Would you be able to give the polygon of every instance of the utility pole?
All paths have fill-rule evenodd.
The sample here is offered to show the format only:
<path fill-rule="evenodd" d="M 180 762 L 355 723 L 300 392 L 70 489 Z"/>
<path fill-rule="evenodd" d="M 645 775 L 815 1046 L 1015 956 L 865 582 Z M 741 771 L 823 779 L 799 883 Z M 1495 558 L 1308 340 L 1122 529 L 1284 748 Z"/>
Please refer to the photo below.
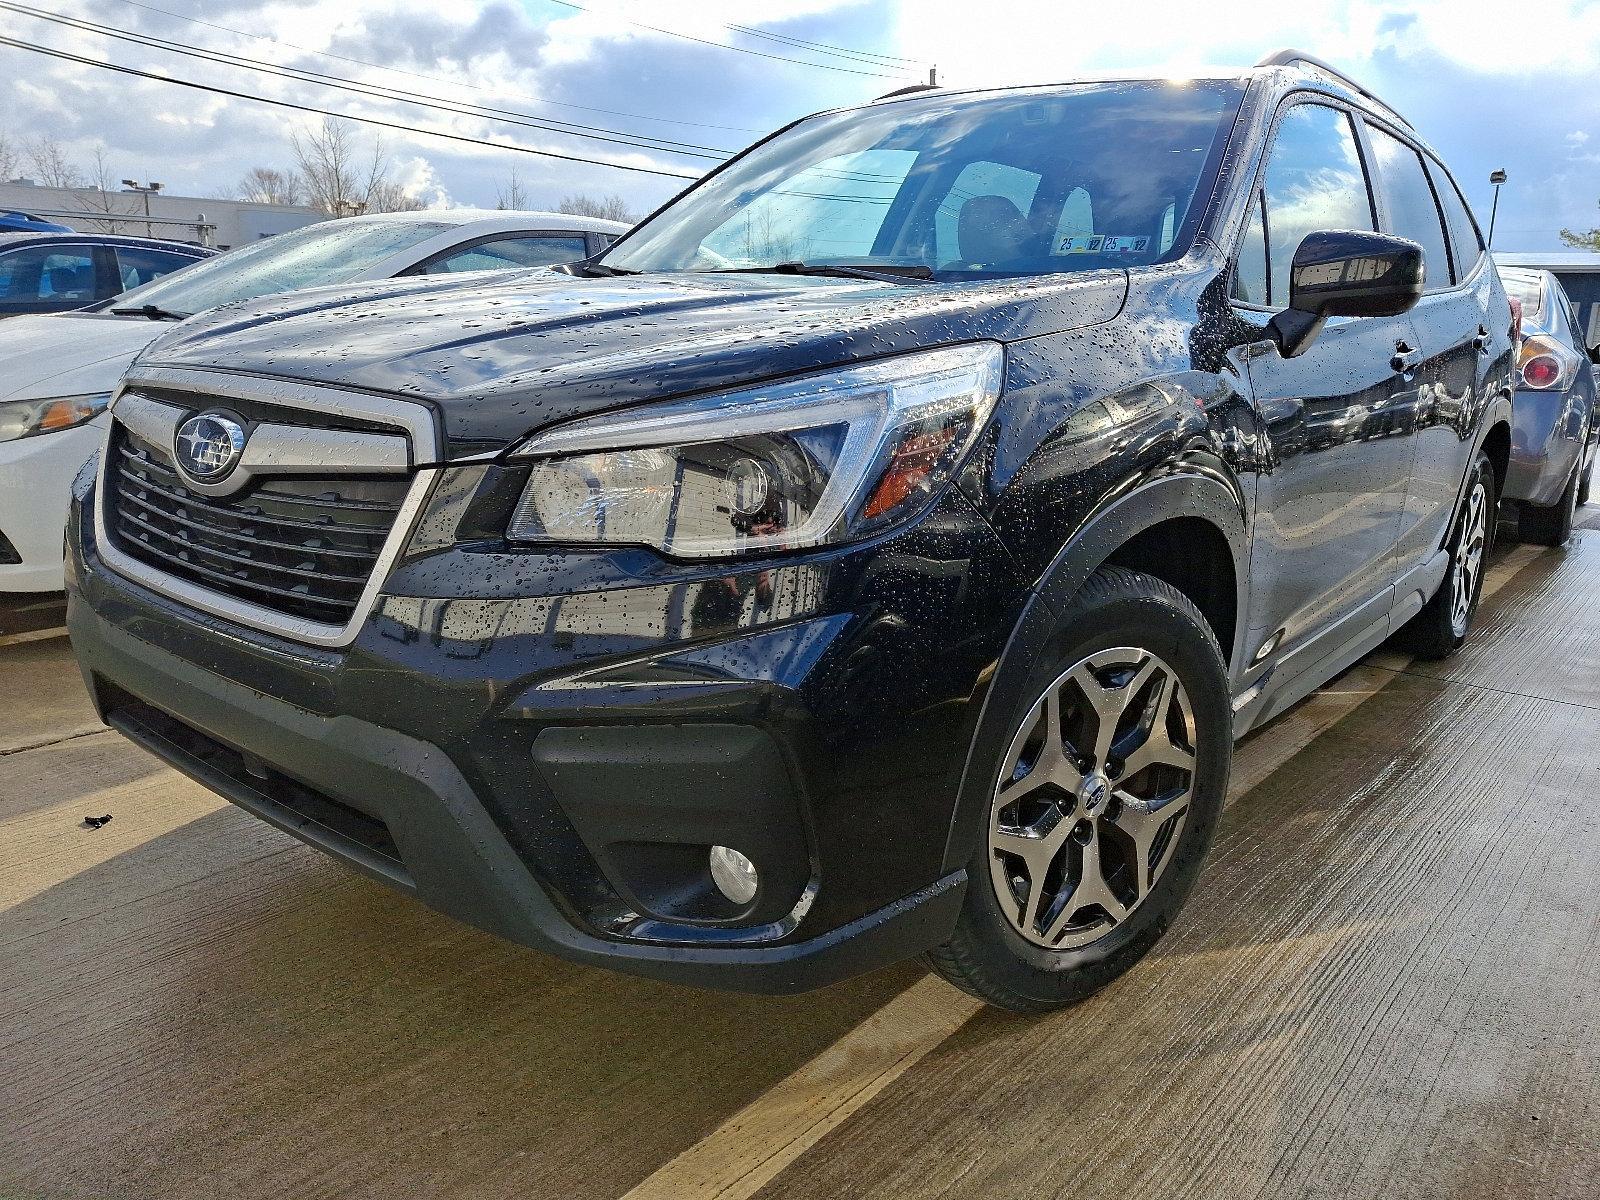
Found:
<path fill-rule="evenodd" d="M 123 179 L 122 183 L 124 190 L 140 193 L 143 198 L 143 204 L 146 221 L 146 237 L 153 237 L 151 217 L 150 198 L 152 194 L 158 193 L 164 188 L 162 183 L 152 181 L 141 185 L 137 181 L 130 179 Z"/>
<path fill-rule="evenodd" d="M 1501 187 L 1507 180 L 1507 172 L 1503 169 L 1496 169 L 1491 173 L 1489 180 L 1494 187 L 1494 191 L 1491 212 L 1491 220 L 1488 235 L 1488 248 L 1492 250 L 1499 196 Z"/>

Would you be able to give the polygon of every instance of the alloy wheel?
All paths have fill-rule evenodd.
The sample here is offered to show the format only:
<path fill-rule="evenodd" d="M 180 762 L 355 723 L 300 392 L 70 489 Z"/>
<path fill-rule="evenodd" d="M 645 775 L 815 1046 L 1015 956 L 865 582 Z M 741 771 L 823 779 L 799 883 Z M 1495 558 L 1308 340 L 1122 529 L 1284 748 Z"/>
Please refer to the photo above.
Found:
<path fill-rule="evenodd" d="M 1458 539 L 1452 565 L 1453 579 L 1451 602 L 1452 632 L 1458 637 L 1464 636 L 1468 627 L 1473 603 L 1481 575 L 1487 535 L 1487 490 L 1482 480 L 1474 480 L 1463 515 L 1461 534 Z"/>
<path fill-rule="evenodd" d="M 1122 647 L 1095 652 L 1069 667 L 1036 701 L 1013 739 L 994 793 L 989 830 L 991 880 L 1001 907 L 1016 932 L 1036 945 L 1062 951 L 1091 943 L 1127 920 L 1148 897 L 1173 858 L 1194 786 L 1196 734 L 1193 709 L 1173 668 L 1156 654 L 1140 648 Z"/>

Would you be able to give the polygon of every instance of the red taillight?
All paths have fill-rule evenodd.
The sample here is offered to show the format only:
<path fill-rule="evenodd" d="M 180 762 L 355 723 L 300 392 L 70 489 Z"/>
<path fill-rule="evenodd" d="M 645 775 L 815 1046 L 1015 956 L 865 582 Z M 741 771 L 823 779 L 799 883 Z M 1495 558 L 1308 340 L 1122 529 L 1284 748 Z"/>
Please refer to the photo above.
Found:
<path fill-rule="evenodd" d="M 1555 386 L 1560 380 L 1562 373 L 1562 366 L 1553 356 L 1540 354 L 1528 359 L 1522 365 L 1521 369 L 1524 386 L 1535 389 L 1547 389 Z"/>

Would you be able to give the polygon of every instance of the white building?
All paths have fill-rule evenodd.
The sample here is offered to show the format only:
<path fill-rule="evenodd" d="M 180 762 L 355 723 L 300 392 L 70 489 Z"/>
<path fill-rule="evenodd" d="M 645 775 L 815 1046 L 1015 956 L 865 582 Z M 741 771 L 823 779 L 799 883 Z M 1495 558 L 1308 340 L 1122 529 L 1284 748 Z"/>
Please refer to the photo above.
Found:
<path fill-rule="evenodd" d="M 0 182 L 0 211 L 20 211 L 67 226 L 79 232 L 111 232 L 197 242 L 224 250 L 325 219 L 323 213 L 308 207 L 256 203 L 245 201 L 123 191 L 103 192 L 94 188 L 57 188 L 38 185 L 27 179 Z"/>

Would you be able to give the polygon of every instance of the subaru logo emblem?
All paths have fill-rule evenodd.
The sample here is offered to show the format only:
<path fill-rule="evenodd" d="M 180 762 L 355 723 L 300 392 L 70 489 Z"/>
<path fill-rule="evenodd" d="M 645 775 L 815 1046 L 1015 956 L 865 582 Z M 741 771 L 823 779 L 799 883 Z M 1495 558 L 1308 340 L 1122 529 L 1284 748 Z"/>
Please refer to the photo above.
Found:
<path fill-rule="evenodd" d="M 237 421 L 226 415 L 214 412 L 201 414 L 184 422 L 177 431 L 174 443 L 176 461 L 186 474 L 201 482 L 215 482 L 228 474 L 237 464 L 242 455 L 247 439 L 246 431 Z"/>

